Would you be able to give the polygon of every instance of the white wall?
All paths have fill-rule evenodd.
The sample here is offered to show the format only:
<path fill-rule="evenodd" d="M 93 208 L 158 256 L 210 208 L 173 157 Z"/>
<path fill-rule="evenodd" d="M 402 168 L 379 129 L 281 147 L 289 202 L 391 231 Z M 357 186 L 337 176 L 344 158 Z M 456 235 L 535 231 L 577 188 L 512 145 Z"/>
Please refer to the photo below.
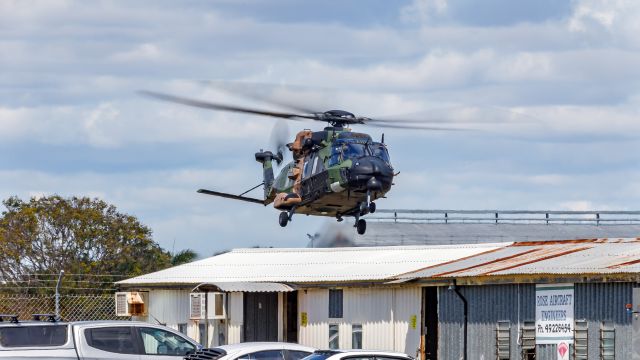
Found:
<path fill-rule="evenodd" d="M 414 356 L 419 346 L 421 321 L 421 291 L 419 287 L 396 288 L 343 288 L 343 319 L 328 319 L 329 299 L 329 291 L 325 289 L 310 289 L 298 291 L 298 307 L 299 343 L 326 350 L 329 345 L 329 324 L 339 324 L 339 348 L 352 348 L 352 324 L 361 324 L 363 348 L 398 351 Z M 187 335 L 199 341 L 198 322 L 189 319 L 189 290 L 150 290 L 149 295 L 149 316 L 144 320 L 154 323 L 155 319 L 177 330 L 180 323 L 188 323 Z M 243 294 L 238 292 L 228 293 L 228 304 L 226 326 L 226 342 L 230 344 L 242 342 L 243 316 Z M 279 293 L 278 327 L 279 339 L 283 339 L 283 296 Z M 217 345 L 217 330 L 213 331 L 213 323 L 210 323 L 208 347 Z M 303 311 L 307 313 L 308 322 L 305 327 L 301 325 Z M 413 315 L 416 319 L 415 328 L 411 327 Z"/>
<path fill-rule="evenodd" d="M 419 287 L 413 288 L 343 288 L 343 319 L 328 319 L 329 298 L 327 289 L 311 289 L 299 291 L 299 324 L 301 320 L 303 311 L 307 313 L 308 322 L 306 326 L 299 325 L 299 342 L 303 344 L 323 349 L 328 348 L 329 334 L 329 324 L 339 324 L 339 343 L 341 348 L 352 348 L 352 324 L 361 324 L 363 348 L 398 351 L 415 356 L 419 345 L 420 338 L 421 292 Z M 415 315 L 415 327 L 413 329 L 411 319 Z"/>

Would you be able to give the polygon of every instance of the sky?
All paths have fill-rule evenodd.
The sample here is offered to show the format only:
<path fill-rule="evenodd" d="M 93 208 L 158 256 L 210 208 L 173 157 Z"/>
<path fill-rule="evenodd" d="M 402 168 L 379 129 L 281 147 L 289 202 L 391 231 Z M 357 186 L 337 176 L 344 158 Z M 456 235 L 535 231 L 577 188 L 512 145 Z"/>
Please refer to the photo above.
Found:
<path fill-rule="evenodd" d="M 640 2 L 632 0 L 531 0 L 295 1 L 291 0 L 147 1 L 0 0 L 0 199 L 15 195 L 24 199 L 53 194 L 96 197 L 114 204 L 120 211 L 136 216 L 153 230 L 154 240 L 170 252 L 191 247 L 203 257 L 231 248 L 258 246 L 301 247 L 308 245 L 307 235 L 323 231 L 333 219 L 298 216 L 284 229 L 278 226 L 276 209 L 196 194 L 199 187 L 238 194 L 261 182 L 262 170 L 253 157 L 256 150 L 268 148 L 275 119 L 202 110 L 150 100 L 136 93 L 143 89 L 220 102 L 282 111 L 278 106 L 228 92 L 229 84 L 262 97 L 322 111 L 341 108 L 362 116 L 413 117 L 420 119 L 440 119 L 473 131 L 430 131 L 383 130 L 397 176 L 387 199 L 378 200 L 378 208 L 426 209 L 633 210 L 640 208 L 640 36 Z M 290 122 L 290 136 L 305 128 L 321 130 L 322 123 Z M 378 139 L 383 128 L 353 127 Z"/>

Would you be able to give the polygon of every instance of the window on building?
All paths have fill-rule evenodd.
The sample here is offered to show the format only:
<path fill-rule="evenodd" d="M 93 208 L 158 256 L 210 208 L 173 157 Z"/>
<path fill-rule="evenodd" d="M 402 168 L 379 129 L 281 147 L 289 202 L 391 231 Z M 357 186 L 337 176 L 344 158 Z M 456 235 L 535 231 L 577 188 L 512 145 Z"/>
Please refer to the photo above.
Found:
<path fill-rule="evenodd" d="M 533 321 L 524 321 L 521 330 L 521 339 L 522 359 L 527 360 L 534 360 L 536 356 L 536 351 L 535 322 Z"/>
<path fill-rule="evenodd" d="M 343 289 L 329 289 L 329 318 L 343 318 Z"/>
<path fill-rule="evenodd" d="M 510 328 L 511 326 L 510 321 L 498 321 L 496 331 L 496 354 L 498 360 L 506 360 L 510 359 Z"/>
<path fill-rule="evenodd" d="M 339 325 L 337 324 L 330 324 L 329 327 L 329 349 L 338 349 L 339 347 Z"/>
<path fill-rule="evenodd" d="M 362 325 L 360 324 L 353 324 L 352 327 L 352 349 L 362 349 Z"/>
<path fill-rule="evenodd" d="M 576 320 L 574 330 L 574 345 L 573 343 L 574 359 L 577 360 L 588 360 L 588 324 L 586 320 Z"/>
<path fill-rule="evenodd" d="M 178 324 L 178 331 L 183 334 L 186 335 L 188 330 L 187 325 L 186 323 L 180 323 L 182 324 Z"/>
<path fill-rule="evenodd" d="M 603 360 L 615 360 L 615 328 L 612 322 L 605 321 L 601 324 L 600 333 L 600 358 Z"/>

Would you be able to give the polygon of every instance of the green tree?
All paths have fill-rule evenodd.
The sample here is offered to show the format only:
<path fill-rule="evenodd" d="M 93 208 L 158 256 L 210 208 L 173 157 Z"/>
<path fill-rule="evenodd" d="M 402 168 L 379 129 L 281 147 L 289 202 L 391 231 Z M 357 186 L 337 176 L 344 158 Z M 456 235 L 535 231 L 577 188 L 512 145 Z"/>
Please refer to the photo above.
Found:
<path fill-rule="evenodd" d="M 194 250 L 190 249 L 185 249 L 178 252 L 179 253 L 172 254 L 171 261 L 171 266 L 175 266 L 191 262 L 195 260 L 198 256 L 198 255 Z"/>
<path fill-rule="evenodd" d="M 162 269 L 171 265 L 171 256 L 152 240 L 151 230 L 142 224 L 133 216 L 121 213 L 113 206 L 101 200 L 84 197 L 65 198 L 55 195 L 47 197 L 32 198 L 27 202 L 14 196 L 2 202 L 6 208 L 0 219 L 0 277 L 5 281 L 20 283 L 30 274 L 57 273 L 62 269 L 68 274 L 113 274 L 133 276 Z M 121 280 L 121 277 L 105 278 L 100 279 L 104 287 L 112 287 L 111 281 Z"/>

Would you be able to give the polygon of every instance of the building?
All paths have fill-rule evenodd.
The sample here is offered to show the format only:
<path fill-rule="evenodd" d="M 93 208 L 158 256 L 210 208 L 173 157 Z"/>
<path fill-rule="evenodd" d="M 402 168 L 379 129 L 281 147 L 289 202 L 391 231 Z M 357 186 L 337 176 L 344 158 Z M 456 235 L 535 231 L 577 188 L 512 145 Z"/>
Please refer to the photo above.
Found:
<path fill-rule="evenodd" d="M 640 309 L 640 240 L 636 238 L 531 242 L 383 247 L 275 249 L 239 249 L 217 256 L 119 282 L 122 291 L 142 291 L 147 305 L 146 320 L 160 322 L 185 332 L 208 346 L 254 340 L 294 341 L 319 348 L 374 348 L 399 351 L 425 359 L 483 359 L 559 358 L 558 352 L 570 359 L 635 359 L 640 353 L 636 339 L 640 336 L 638 313 Z M 206 293 L 201 302 L 189 300 Z"/>

